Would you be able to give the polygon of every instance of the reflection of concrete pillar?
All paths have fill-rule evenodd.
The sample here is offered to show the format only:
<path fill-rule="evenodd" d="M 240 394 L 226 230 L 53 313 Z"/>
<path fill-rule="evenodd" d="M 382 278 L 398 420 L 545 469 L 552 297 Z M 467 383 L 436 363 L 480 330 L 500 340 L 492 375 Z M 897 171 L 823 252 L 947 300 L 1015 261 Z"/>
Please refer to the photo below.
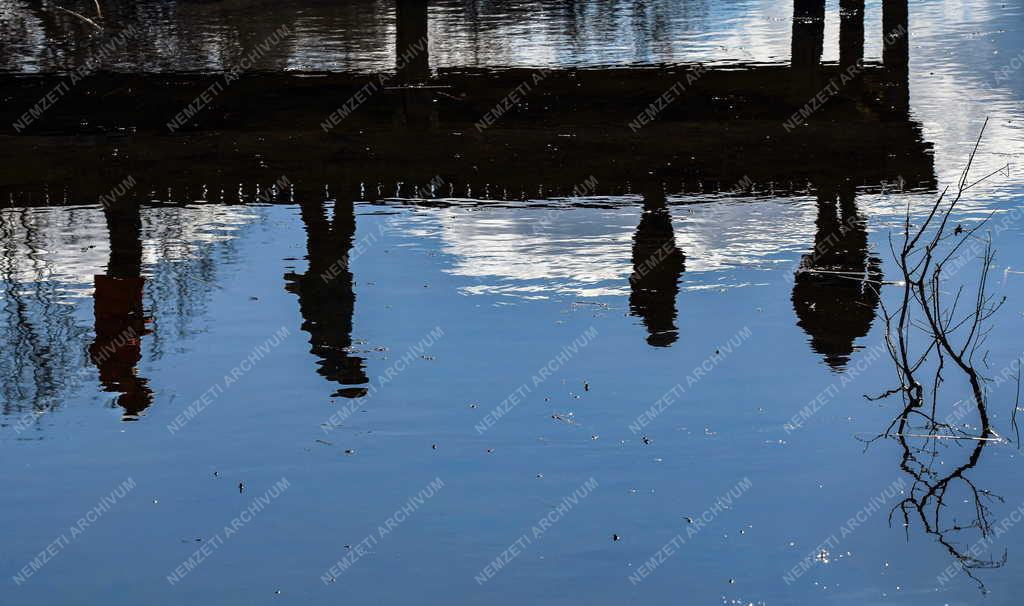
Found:
<path fill-rule="evenodd" d="M 816 184 L 818 213 L 813 251 L 803 256 L 794 279 L 792 298 L 798 326 L 809 335 L 812 349 L 824 356 L 826 363 L 838 372 L 843 370 L 857 347 L 855 342 L 869 334 L 879 303 L 877 288 L 882 279 L 881 261 L 870 253 L 866 221 L 858 212 L 855 200 L 856 191 L 852 183 L 847 181 L 840 184 Z"/>
<path fill-rule="evenodd" d="M 110 251 L 107 274 L 112 277 L 119 278 L 138 278 L 141 272 L 142 254 L 141 229 L 141 215 L 139 207 L 134 202 L 116 201 L 104 210 L 109 235 Z"/>
<path fill-rule="evenodd" d="M 105 391 L 119 393 L 116 402 L 124 411 L 125 420 L 134 419 L 152 403 L 153 397 L 147 380 L 136 375 L 136 368 L 141 358 L 141 337 L 148 332 L 143 307 L 144 279 L 141 275 L 142 253 L 140 208 L 132 202 L 117 202 L 105 210 L 110 242 L 110 256 L 106 275 L 95 275 L 94 305 L 95 341 L 89 348 L 90 358 L 99 370 L 100 381 Z"/>
<path fill-rule="evenodd" d="M 864 58 L 864 0 L 840 0 L 840 32 L 839 36 L 840 52 L 840 66 L 845 67 L 853 65 Z"/>
<path fill-rule="evenodd" d="M 401 81 L 406 82 L 425 81 L 429 76 L 428 29 L 428 21 L 427 0 L 396 0 L 397 29 L 396 40 L 396 67 Z"/>
<path fill-rule="evenodd" d="M 803 67 L 820 65 L 823 51 L 824 33 L 825 0 L 794 0 L 791 58 L 791 64 L 796 67 Z"/>
<path fill-rule="evenodd" d="M 631 290 L 629 301 L 631 315 L 641 318 L 648 332 L 647 343 L 655 347 L 669 347 L 678 340 L 678 329 L 676 325 L 679 284 L 685 268 L 685 256 L 676 246 L 671 217 L 665 194 L 660 184 L 648 184 L 644 192 L 644 209 L 634 236 L 632 255 L 633 271 L 629 279 Z"/>
<path fill-rule="evenodd" d="M 349 262 L 354 240 L 356 226 L 353 201 L 349 195 L 350 189 L 343 186 L 338 191 L 332 219 L 328 219 L 325 202 L 319 190 L 298 191 L 297 199 L 307 236 L 307 254 L 308 268 L 304 274 L 290 273 L 285 275 L 286 289 L 298 296 L 303 330 L 310 334 L 311 353 L 317 356 L 318 373 L 342 386 L 334 395 L 341 397 L 359 397 L 366 394 L 366 384 L 369 380 L 365 373 L 363 358 L 351 354 L 355 294 Z"/>

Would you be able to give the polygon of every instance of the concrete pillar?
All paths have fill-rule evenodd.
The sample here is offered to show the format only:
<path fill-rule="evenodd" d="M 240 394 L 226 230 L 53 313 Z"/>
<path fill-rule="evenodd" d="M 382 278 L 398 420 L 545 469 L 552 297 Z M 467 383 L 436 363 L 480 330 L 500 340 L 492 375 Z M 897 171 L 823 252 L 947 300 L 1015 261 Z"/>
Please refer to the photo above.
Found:
<path fill-rule="evenodd" d="M 846 67 L 854 65 L 863 60 L 865 32 L 864 21 L 864 0 L 840 0 L 840 29 L 839 40 L 840 50 L 839 54 L 841 67 Z"/>
<path fill-rule="evenodd" d="M 401 82 L 421 82 L 429 78 L 428 27 L 428 0 L 396 0 L 396 67 Z"/>
<path fill-rule="evenodd" d="M 810 67 L 819 65 L 822 57 L 824 37 L 825 0 L 794 0 L 794 7 L 792 33 L 791 64 L 795 67 Z"/>
<path fill-rule="evenodd" d="M 909 109 L 909 20 L 907 0 L 883 0 L 883 59 L 888 87 L 885 97 L 892 110 L 900 114 L 905 114 Z"/>

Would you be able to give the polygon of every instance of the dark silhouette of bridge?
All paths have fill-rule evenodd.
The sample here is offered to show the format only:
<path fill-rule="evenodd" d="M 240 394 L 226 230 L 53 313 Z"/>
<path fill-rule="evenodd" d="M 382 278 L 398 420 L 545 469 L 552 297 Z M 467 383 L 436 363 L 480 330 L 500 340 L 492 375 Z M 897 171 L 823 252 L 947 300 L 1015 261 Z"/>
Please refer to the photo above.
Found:
<path fill-rule="evenodd" d="M 0 157 L 11 169 L 0 176 L 2 200 L 21 205 L 45 203 L 47 191 L 66 190 L 73 197 L 91 200 L 111 189 L 107 177 L 115 167 L 139 180 L 138 196 L 154 190 L 185 198 L 189 189 L 235 192 L 241 184 L 269 184 L 282 175 L 309 187 L 330 184 L 334 191 L 394 191 L 398 183 L 423 185 L 440 174 L 456 196 L 485 188 L 507 198 L 554 195 L 595 175 L 600 178 L 600 193 L 622 193 L 654 174 L 670 191 L 727 188 L 746 177 L 777 192 L 802 189 L 814 180 L 875 184 L 900 178 L 912 185 L 933 185 L 930 148 L 908 114 L 907 2 L 883 2 L 884 61 L 849 71 L 864 60 L 864 3 L 844 0 L 841 15 L 839 64 L 822 64 L 824 1 L 794 0 L 791 64 L 717 67 L 686 65 L 609 69 L 429 69 L 427 0 L 397 0 L 396 71 L 385 74 L 295 74 L 280 72 L 248 73 L 227 85 L 172 134 L 166 125 L 223 77 L 216 74 L 92 74 L 17 134 L 9 127 L 61 80 L 53 75 L 0 77 L 9 99 L 0 110 Z M 329 118 L 344 106 L 352 109 L 334 125 Z M 629 126 L 646 113 L 650 122 L 638 129 Z M 672 93 L 662 108 L 656 100 Z"/>

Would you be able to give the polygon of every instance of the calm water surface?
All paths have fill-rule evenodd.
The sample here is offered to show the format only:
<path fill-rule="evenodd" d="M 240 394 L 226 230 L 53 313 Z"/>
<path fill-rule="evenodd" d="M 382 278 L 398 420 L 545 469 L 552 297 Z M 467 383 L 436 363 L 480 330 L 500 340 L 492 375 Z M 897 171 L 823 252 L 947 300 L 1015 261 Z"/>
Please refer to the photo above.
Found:
<path fill-rule="evenodd" d="M 899 414 L 896 400 L 867 401 L 895 384 L 895 368 L 884 353 L 881 303 L 896 304 L 899 274 L 888 245 L 909 210 L 918 222 L 936 197 L 935 187 L 905 188 L 895 176 L 883 183 L 756 185 L 724 194 L 664 183 L 653 194 L 640 184 L 519 195 L 444 186 L 416 195 L 396 183 L 364 183 L 354 200 L 325 185 L 277 192 L 275 204 L 262 203 L 244 183 L 241 204 L 222 204 L 216 191 L 145 192 L 151 203 L 134 212 L 107 212 L 93 200 L 51 192 L 59 206 L 0 208 L 0 392 L 0 442 L 7 488 L 3 493 L 2 603 L 305 604 L 328 599 L 391 604 L 445 603 L 940 604 L 1018 604 L 1024 563 L 1022 459 L 1013 428 L 1015 381 L 992 386 L 990 416 L 1001 441 L 946 441 L 926 463 L 931 483 L 957 475 L 933 526 L 888 513 L 913 491 L 898 441 L 873 439 Z M 989 215 L 996 248 L 990 288 L 1006 300 L 987 342 L 986 375 L 995 376 L 1022 355 L 1024 320 L 1024 191 L 1018 168 L 1024 155 L 1024 71 L 1008 69 L 1024 48 L 1024 11 L 1017 2 L 912 2 L 908 120 L 917 125 L 937 187 L 954 184 L 987 117 L 989 121 L 972 176 L 994 175 L 968 192 L 952 221 L 968 228 Z M 751 70 L 790 61 L 791 5 L 750 0 L 731 2 L 436 2 L 429 5 L 430 68 L 647 68 L 688 61 Z M 298 36 L 263 60 L 265 70 L 374 72 L 395 65 L 391 3 L 141 2 L 107 12 L 146 23 L 148 35 L 106 67 L 121 72 L 219 71 L 287 18 Z M 48 3 L 2 0 L 0 69 L 16 73 L 53 72 L 74 66 L 92 43 L 73 17 L 55 15 Z M 854 279 L 822 279 L 795 272 L 843 220 L 849 225 L 825 265 Z M 881 2 L 867 2 L 865 57 L 881 59 Z M 958 560 L 944 542 L 1000 565 L 939 580 Z M 824 61 L 837 61 L 839 7 L 830 1 L 826 14 Z M 795 431 L 786 424 L 822 393 L 826 403 Z M 950 284 L 976 280 L 979 261 L 971 259 Z M 638 428 L 636 419 L 668 394 L 672 402 Z M 969 392 L 952 379 L 945 396 L 951 403 Z M 980 512 L 1000 531 L 985 535 L 977 528 Z M 864 280 L 881 283 L 881 302 Z M 974 411 L 957 422 L 977 426 Z"/>

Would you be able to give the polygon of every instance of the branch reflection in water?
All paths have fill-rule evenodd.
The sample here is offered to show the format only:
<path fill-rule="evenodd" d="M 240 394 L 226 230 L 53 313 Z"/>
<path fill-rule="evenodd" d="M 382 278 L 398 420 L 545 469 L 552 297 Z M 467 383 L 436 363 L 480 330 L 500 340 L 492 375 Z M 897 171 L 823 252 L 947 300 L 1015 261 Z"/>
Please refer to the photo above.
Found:
<path fill-rule="evenodd" d="M 903 408 L 882 433 L 867 444 L 884 438 L 896 440 L 902 450 L 900 466 L 913 480 L 907 496 L 890 512 L 890 522 L 901 517 L 909 537 L 911 521 L 916 520 L 956 559 L 955 568 L 966 572 L 984 592 L 986 587 L 976 571 L 1003 567 L 1007 561 L 1006 551 L 1000 555 L 978 549 L 979 545 L 991 546 L 992 540 L 1006 529 L 993 523 L 992 504 L 1003 503 L 1003 498 L 976 484 L 970 475 L 990 443 L 1005 441 L 992 425 L 989 388 L 980 366 L 986 356 L 985 341 L 995 327 L 989 322 L 1006 300 L 990 293 L 988 281 L 994 255 L 990 237 L 983 232 L 986 220 L 967 230 L 950 225 L 954 210 L 972 184 L 969 177 L 977 145 L 952 196 L 944 190 L 918 227 L 912 226 L 909 209 L 902 231 L 902 242 L 890 242 L 902 276 L 898 305 L 890 309 L 882 302 L 886 326 L 886 342 L 897 372 L 897 386 L 870 400 L 899 396 Z M 945 272 L 977 240 L 985 242 L 976 284 L 952 287 Z M 953 422 L 967 414 L 946 404 L 951 384 L 969 388 L 970 398 L 959 402 L 971 405 L 977 425 Z M 974 442 L 966 460 L 950 469 L 942 456 L 955 456 L 958 452 L 949 450 L 963 442 Z M 1012 422 L 1015 430 L 1018 401 L 1013 404 Z"/>

